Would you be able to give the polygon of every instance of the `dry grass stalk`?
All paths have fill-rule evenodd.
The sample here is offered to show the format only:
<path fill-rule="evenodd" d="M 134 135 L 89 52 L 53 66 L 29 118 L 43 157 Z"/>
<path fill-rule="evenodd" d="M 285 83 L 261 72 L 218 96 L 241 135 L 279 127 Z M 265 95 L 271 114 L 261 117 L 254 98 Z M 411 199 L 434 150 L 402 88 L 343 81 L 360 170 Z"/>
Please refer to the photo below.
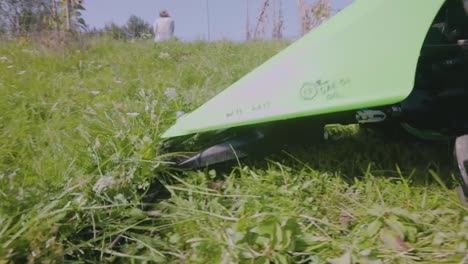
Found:
<path fill-rule="evenodd" d="M 254 33 L 254 39 L 258 39 L 259 35 L 264 36 L 265 32 L 266 25 L 267 19 L 268 8 L 270 5 L 270 0 L 264 0 L 259 17 L 258 18 Z"/>
<path fill-rule="evenodd" d="M 247 41 L 251 39 L 250 21 L 250 0 L 246 0 L 246 39 Z"/>
<path fill-rule="evenodd" d="M 275 4 L 274 7 L 273 6 L 274 13 L 273 18 L 274 16 L 273 29 L 272 38 L 275 39 L 282 39 L 283 37 L 283 30 L 284 24 L 282 8 L 282 0 L 278 0 L 278 7 L 277 9 Z M 277 0 L 273 0 L 274 2 L 275 3 L 276 1 Z M 276 14 L 276 10 L 278 10 L 278 11 Z"/>
<path fill-rule="evenodd" d="M 284 24 L 282 8 L 282 0 L 264 0 L 262 4 L 258 18 L 256 24 L 253 37 L 254 39 L 265 38 L 267 29 L 272 31 L 271 39 L 281 39 L 283 36 L 283 32 Z M 249 14 L 250 10 L 249 0 L 247 0 L 247 27 L 246 32 L 247 40 L 251 39 L 250 26 L 250 18 Z"/>
<path fill-rule="evenodd" d="M 298 13 L 301 20 L 301 30 L 302 36 L 308 32 L 313 28 L 319 26 L 326 18 L 330 17 L 331 11 L 331 7 L 330 0 L 318 0 L 315 4 L 308 3 L 303 0 L 298 0 L 297 3 L 298 9 Z"/>

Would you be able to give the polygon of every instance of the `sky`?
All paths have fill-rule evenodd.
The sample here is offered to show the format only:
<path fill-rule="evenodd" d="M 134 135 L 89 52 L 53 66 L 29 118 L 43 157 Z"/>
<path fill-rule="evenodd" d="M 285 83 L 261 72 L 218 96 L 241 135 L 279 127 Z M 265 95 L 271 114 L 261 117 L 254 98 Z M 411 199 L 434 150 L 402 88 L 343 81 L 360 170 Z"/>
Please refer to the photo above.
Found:
<path fill-rule="evenodd" d="M 103 28 L 106 23 L 114 22 L 119 25 L 124 25 L 131 15 L 135 15 L 142 18 L 151 25 L 157 17 L 160 9 L 167 9 L 175 21 L 175 34 L 180 40 L 189 41 L 200 39 L 209 40 L 226 40 L 240 41 L 245 40 L 246 32 L 246 0 L 85 0 L 85 5 L 86 11 L 83 11 L 83 17 L 90 28 Z M 300 36 L 300 24 L 297 13 L 297 0 L 282 0 L 284 23 L 284 36 L 287 38 L 296 38 Z M 251 27 L 254 27 L 256 20 L 260 11 L 262 0 L 250 0 L 250 7 Z M 333 12 L 340 10 L 347 6 L 353 0 L 331 0 Z M 209 14 L 209 24 L 208 18 L 207 14 Z"/>

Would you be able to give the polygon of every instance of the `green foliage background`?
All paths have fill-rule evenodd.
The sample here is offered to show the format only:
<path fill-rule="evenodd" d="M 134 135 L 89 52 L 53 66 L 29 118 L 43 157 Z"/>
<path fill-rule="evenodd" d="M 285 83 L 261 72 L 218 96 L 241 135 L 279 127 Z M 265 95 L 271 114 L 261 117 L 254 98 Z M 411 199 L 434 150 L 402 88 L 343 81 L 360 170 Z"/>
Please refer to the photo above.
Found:
<path fill-rule="evenodd" d="M 258 161 L 244 161 L 231 171 L 180 172 L 170 168 L 169 161 L 176 153 L 166 153 L 159 135 L 175 121 L 177 111 L 191 111 L 286 46 L 283 42 L 228 43 L 174 42 L 155 44 L 150 41 L 122 42 L 103 37 L 89 40 L 65 49 L 47 49 L 28 42 L 4 42 L 0 49 L 0 247 L 0 263 L 49 262 L 115 262 L 216 263 L 460 263 L 467 260 L 468 214 L 456 195 L 448 145 L 443 143 L 396 142 L 349 127 L 330 126 L 331 140 L 323 144 L 287 150 Z M 143 207 L 141 198 L 150 193 L 161 196 L 162 188 L 150 184 L 156 179 L 162 181 L 173 196 L 167 200 L 152 200 Z M 175 88 L 176 96 L 168 96 L 168 88 Z"/>

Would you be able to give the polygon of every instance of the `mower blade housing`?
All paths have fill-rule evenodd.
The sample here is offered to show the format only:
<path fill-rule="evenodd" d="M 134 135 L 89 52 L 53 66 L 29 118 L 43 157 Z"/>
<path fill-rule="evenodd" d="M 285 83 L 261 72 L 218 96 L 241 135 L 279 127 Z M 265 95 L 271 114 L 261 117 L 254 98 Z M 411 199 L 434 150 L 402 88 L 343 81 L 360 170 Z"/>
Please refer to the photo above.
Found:
<path fill-rule="evenodd" d="M 293 44 L 238 81 L 193 112 L 178 119 L 175 125 L 163 134 L 163 138 L 168 138 L 235 127 L 309 116 L 313 116 L 392 104 L 400 102 L 410 94 L 414 86 L 416 68 L 422 46 L 431 24 L 445 1 L 441 0 L 358 0 Z"/>

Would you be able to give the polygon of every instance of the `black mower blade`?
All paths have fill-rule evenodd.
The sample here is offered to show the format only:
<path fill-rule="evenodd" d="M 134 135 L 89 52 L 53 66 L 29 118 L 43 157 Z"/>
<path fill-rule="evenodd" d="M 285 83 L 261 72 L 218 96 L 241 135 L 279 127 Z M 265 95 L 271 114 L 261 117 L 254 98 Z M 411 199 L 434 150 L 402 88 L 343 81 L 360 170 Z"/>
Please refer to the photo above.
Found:
<path fill-rule="evenodd" d="M 258 145 L 264 138 L 264 134 L 258 130 L 247 134 L 219 143 L 199 152 L 186 160 L 178 164 L 178 167 L 183 168 L 197 169 L 212 165 L 246 157 L 258 151 Z"/>
<path fill-rule="evenodd" d="M 459 174 L 462 192 L 461 190 L 459 193 L 463 202 L 466 203 L 468 195 L 468 135 L 464 135 L 456 139 L 455 146 L 455 156 L 457 164 L 460 174 Z"/>

